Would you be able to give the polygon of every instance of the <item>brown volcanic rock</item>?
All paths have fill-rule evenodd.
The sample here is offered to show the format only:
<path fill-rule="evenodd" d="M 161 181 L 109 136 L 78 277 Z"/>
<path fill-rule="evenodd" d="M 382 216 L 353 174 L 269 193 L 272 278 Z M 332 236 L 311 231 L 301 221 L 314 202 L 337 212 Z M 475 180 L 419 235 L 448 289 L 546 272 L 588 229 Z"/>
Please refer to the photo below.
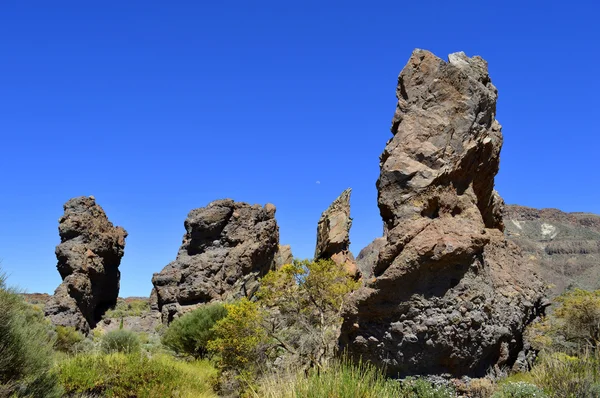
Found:
<path fill-rule="evenodd" d="M 116 304 L 119 291 L 120 276 L 119 267 L 124 251 L 127 232 L 121 227 L 114 227 L 101 207 L 95 203 L 95 199 L 90 196 L 71 199 L 64 206 L 65 213 L 59 221 L 59 232 L 62 242 L 55 248 L 58 261 L 57 268 L 63 279 L 62 283 L 56 290 L 53 297 L 46 303 L 45 312 L 55 325 L 72 326 L 85 333 L 95 326 L 106 310 Z"/>
<path fill-rule="evenodd" d="M 468 58 L 464 53 L 450 54 L 448 63 L 426 51 L 416 49 L 398 79 L 397 108 L 392 124 L 392 136 L 380 158 L 381 175 L 377 183 L 379 208 L 384 222 L 384 236 L 372 277 L 350 297 L 340 339 L 341 345 L 353 355 L 383 366 L 390 375 L 441 374 L 483 376 L 492 366 L 526 366 L 527 352 L 522 336 L 524 328 L 543 311 L 543 285 L 522 258 L 519 249 L 503 238 L 502 201 L 493 189 L 502 143 L 501 127 L 495 119 L 497 92 L 488 75 L 486 62 L 479 57 Z"/>
<path fill-rule="evenodd" d="M 375 265 L 377 262 L 379 257 L 379 253 L 386 243 L 386 239 L 382 237 L 378 237 L 372 242 L 360 251 L 356 258 L 356 262 L 359 270 L 363 278 L 368 278 L 372 277 L 372 273 Z"/>
<path fill-rule="evenodd" d="M 284 265 L 293 263 L 293 256 L 290 245 L 279 245 L 278 250 L 275 256 L 274 263 L 274 269 L 279 269 Z"/>
<path fill-rule="evenodd" d="M 350 216 L 350 201 L 351 189 L 348 188 L 337 198 L 332 203 L 322 214 L 319 220 L 317 228 L 317 241 L 314 260 L 325 259 L 331 259 L 336 263 L 343 267 L 350 275 L 356 277 L 360 275 L 354 258 L 349 249 L 350 245 L 349 233 L 352 223 L 352 219 Z"/>
<path fill-rule="evenodd" d="M 278 248 L 279 230 L 275 218 L 275 206 L 271 204 L 264 206 L 235 202 L 230 199 L 216 200 L 203 208 L 191 210 L 184 224 L 186 231 L 176 260 L 167 265 L 160 273 L 155 273 L 152 279 L 155 291 L 151 297 L 151 306 L 161 311 L 163 322 L 167 323 L 182 312 L 213 300 L 224 300 L 231 297 L 252 296 L 258 287 L 258 278 L 272 269 Z"/>
<path fill-rule="evenodd" d="M 508 239 L 520 246 L 526 256 L 532 261 L 538 264 L 540 270 L 540 274 L 546 283 L 552 286 L 551 290 L 553 295 L 557 295 L 563 292 L 569 287 L 577 287 L 590 290 L 600 289 L 600 216 L 587 213 L 566 213 L 556 209 L 537 209 L 514 205 L 506 206 L 505 217 L 506 228 L 505 233 Z"/>

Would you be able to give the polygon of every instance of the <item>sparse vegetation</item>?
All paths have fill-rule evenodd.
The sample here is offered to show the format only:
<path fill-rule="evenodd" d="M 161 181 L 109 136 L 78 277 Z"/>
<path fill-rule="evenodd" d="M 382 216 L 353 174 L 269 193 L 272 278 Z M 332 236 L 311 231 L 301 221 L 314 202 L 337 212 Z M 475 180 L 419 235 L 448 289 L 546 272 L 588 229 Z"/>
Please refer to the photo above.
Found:
<path fill-rule="evenodd" d="M 108 310 L 104 315 L 105 318 L 112 318 L 121 319 L 125 317 L 132 316 L 140 316 L 146 312 L 150 310 L 150 308 L 148 300 L 142 299 L 135 299 L 129 300 L 119 299 L 116 304 L 114 308 Z"/>
<path fill-rule="evenodd" d="M 548 396 L 537 386 L 533 384 L 521 381 L 519 382 L 508 382 L 503 384 L 499 386 L 498 390 L 492 396 L 492 398 L 548 398 Z"/>
<path fill-rule="evenodd" d="M 450 387 L 442 386 L 436 386 L 426 380 L 415 378 L 409 378 L 403 381 L 394 380 L 386 378 L 380 370 L 369 364 L 363 363 L 354 364 L 344 359 L 331 361 L 324 369 L 312 368 L 308 373 L 298 372 L 291 376 L 287 374 L 264 379 L 254 396 L 270 398 L 309 398 L 332 397 L 388 398 L 451 398 L 457 395 Z"/>
<path fill-rule="evenodd" d="M 458 396 L 450 385 L 436 385 L 425 379 L 410 378 L 400 381 L 386 378 L 382 371 L 367 363 L 353 363 L 346 359 L 334 359 L 335 330 L 339 325 L 343 299 L 357 284 L 331 262 L 296 261 L 264 277 L 255 301 L 244 299 L 228 304 L 208 304 L 180 317 L 164 330 L 162 338 L 123 329 L 102 333 L 96 330 L 87 338 L 73 328 L 59 326 L 54 328 L 44 319 L 40 308 L 26 303 L 0 279 L 0 397 L 57 397 L 66 395 L 76 397 L 217 397 L 215 390 L 250 397 L 281 398 L 355 397 L 448 398 Z M 600 396 L 600 291 L 572 290 L 556 299 L 557 306 L 549 316 L 529 329 L 528 337 L 541 352 L 531 372 L 514 374 L 502 380 L 474 379 L 464 386 L 467 396 L 481 398 L 590 398 Z M 186 361 L 172 355 L 182 356 L 195 359 Z"/>

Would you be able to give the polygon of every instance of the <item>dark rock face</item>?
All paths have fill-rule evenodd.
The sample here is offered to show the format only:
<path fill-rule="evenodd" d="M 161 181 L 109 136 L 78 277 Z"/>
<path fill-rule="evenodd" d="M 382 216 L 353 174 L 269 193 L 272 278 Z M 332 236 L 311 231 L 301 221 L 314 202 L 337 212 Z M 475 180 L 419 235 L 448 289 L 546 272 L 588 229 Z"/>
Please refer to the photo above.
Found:
<path fill-rule="evenodd" d="M 504 239 L 502 216 L 503 202 L 493 189 L 502 143 L 501 127 L 495 119 L 497 92 L 488 75 L 486 62 L 479 57 L 468 58 L 464 53 L 450 54 L 448 63 L 426 51 L 416 49 L 399 77 L 397 92 L 398 104 L 392 123 L 392 134 L 380 159 L 381 174 L 377 183 L 379 208 L 384 222 L 384 237 L 370 278 L 366 278 L 364 286 L 350 296 L 340 339 L 341 346 L 353 355 L 383 366 L 390 375 L 439 374 L 482 376 L 493 366 L 527 366 L 527 347 L 522 338 L 523 329 L 544 310 L 542 284 L 522 258 L 519 248 Z"/>
<path fill-rule="evenodd" d="M 184 224 L 186 231 L 176 260 L 167 265 L 160 273 L 154 274 L 152 281 L 155 291 L 151 298 L 151 305 L 161 311 L 163 323 L 167 323 L 182 312 L 213 300 L 223 300 L 231 297 L 252 296 L 258 287 L 257 278 L 265 274 L 273 267 L 276 254 L 278 250 L 279 230 L 275 218 L 275 206 L 268 204 L 264 206 L 247 204 L 226 199 L 212 202 L 207 207 L 191 210 Z"/>
<path fill-rule="evenodd" d="M 505 233 L 508 239 L 520 246 L 527 258 L 539 266 L 540 274 L 546 283 L 552 286 L 551 291 L 554 296 L 560 294 L 570 287 L 577 287 L 590 290 L 600 289 L 600 216 L 587 213 L 566 213 L 556 209 L 536 209 L 514 205 L 506 206 L 505 217 L 506 228 Z"/>
<path fill-rule="evenodd" d="M 349 233 L 352 223 L 352 219 L 350 216 L 350 201 L 351 189 L 348 188 L 337 198 L 332 203 L 322 214 L 319 220 L 317 228 L 317 241 L 314 260 L 325 259 L 330 259 L 341 266 L 351 275 L 356 277 L 360 275 L 354 258 L 349 249 L 350 245 Z"/>
<path fill-rule="evenodd" d="M 96 204 L 94 197 L 79 197 L 69 200 L 64 206 L 64 214 L 59 221 L 59 231 L 61 242 L 56 248 L 58 263 L 57 268 L 63 279 L 62 283 L 56 290 L 54 296 L 46 303 L 45 312 L 55 325 L 72 326 L 85 333 L 95 326 L 106 310 L 116 304 L 119 291 L 120 276 L 119 267 L 124 251 L 127 232 L 121 227 L 114 227 L 101 207 Z"/>

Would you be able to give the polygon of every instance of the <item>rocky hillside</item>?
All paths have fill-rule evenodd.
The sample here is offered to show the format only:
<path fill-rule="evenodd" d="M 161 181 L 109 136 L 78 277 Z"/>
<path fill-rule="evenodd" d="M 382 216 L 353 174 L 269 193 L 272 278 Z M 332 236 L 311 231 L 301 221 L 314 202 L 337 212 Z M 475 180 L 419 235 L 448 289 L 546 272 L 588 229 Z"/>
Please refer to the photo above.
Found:
<path fill-rule="evenodd" d="M 559 294 L 569 287 L 578 287 L 586 289 L 600 289 L 600 216 L 587 213 L 566 213 L 556 209 L 537 209 L 515 205 L 506 206 L 505 215 L 505 233 L 508 238 L 520 246 L 526 257 L 539 265 L 541 277 L 551 286 L 551 290 L 554 295 Z"/>

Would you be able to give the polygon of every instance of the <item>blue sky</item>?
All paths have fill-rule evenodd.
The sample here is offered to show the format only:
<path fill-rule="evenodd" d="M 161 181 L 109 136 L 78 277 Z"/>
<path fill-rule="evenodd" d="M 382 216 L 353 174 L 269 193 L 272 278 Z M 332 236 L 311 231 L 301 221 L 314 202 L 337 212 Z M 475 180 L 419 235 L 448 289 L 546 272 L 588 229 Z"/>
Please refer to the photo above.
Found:
<path fill-rule="evenodd" d="M 496 187 L 508 203 L 600 213 L 599 155 L 600 61 L 599 6 L 590 1 L 497 1 L 409 1 L 300 1 L 176 1 L 30 1 L 4 0 L 0 5 L 0 143 L 0 258 L 11 283 L 32 292 L 52 292 L 60 282 L 53 249 L 59 242 L 57 223 L 64 202 L 73 196 L 94 195 L 113 222 L 130 232 L 122 265 L 121 295 L 149 295 L 151 276 L 175 258 L 184 231 L 183 222 L 189 210 L 226 196 L 242 202 L 276 204 L 282 242 L 291 244 L 296 257 L 313 256 L 317 221 L 321 213 L 346 187 L 352 187 L 352 249 L 355 253 L 382 233 L 375 188 L 379 156 L 391 134 L 388 130 L 395 107 L 395 80 L 414 48 L 428 49 L 442 57 L 457 50 L 484 57 L 489 63 L 492 80 L 499 90 L 498 115 L 506 139 Z"/>

